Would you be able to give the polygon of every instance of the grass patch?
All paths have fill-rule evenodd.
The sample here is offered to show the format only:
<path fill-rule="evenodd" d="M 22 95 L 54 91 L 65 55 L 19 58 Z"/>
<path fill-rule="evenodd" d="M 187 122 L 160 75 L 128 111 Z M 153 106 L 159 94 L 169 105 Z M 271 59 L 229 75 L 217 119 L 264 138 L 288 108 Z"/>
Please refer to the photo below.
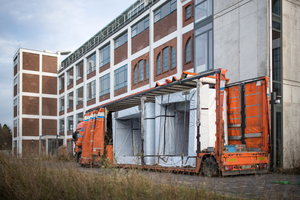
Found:
<path fill-rule="evenodd" d="M 13 157 L 5 155 L 0 155 L 0 199 L 233 199 L 229 197 L 206 190 L 203 186 L 187 186 L 179 184 L 170 180 L 163 180 L 155 181 L 148 177 L 142 175 L 136 171 L 122 172 L 118 169 L 98 170 L 78 168 L 75 164 L 66 165 L 54 159 L 49 159 L 45 160 L 41 159 L 36 159 L 28 157 L 23 159 Z"/>

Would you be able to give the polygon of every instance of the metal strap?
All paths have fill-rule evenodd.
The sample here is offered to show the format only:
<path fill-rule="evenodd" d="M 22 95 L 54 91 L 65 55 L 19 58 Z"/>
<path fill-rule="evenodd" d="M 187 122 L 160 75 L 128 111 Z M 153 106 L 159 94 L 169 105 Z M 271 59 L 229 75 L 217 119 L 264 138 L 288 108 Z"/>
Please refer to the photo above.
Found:
<path fill-rule="evenodd" d="M 233 125 L 228 125 L 228 128 L 234 128 L 241 127 L 241 124 L 231 124 Z"/>
<path fill-rule="evenodd" d="M 245 134 L 245 138 L 256 138 L 261 137 L 261 133 L 248 133 L 250 134 Z"/>
<path fill-rule="evenodd" d="M 241 140 L 242 137 L 240 136 L 230 136 L 229 135 L 228 140 Z"/>

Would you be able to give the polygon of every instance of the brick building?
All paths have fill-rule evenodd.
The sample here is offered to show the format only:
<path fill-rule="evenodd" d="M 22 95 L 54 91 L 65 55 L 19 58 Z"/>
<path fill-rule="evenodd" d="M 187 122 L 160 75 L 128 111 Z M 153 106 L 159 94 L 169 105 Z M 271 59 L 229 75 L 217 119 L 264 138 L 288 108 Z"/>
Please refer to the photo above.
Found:
<path fill-rule="evenodd" d="M 81 121 L 86 110 L 119 98 L 153 87 L 157 81 L 162 81 L 173 76 L 180 77 L 182 71 L 201 72 L 219 68 L 224 68 L 228 69 L 227 77 L 233 82 L 249 79 L 261 76 L 270 76 L 270 94 L 276 93 L 275 99 L 278 104 L 272 105 L 272 122 L 273 153 L 274 163 L 281 167 L 289 167 L 288 159 L 298 155 L 295 147 L 299 146 L 300 136 L 299 130 L 300 110 L 300 86 L 298 78 L 300 74 L 297 64 L 299 60 L 300 24 L 300 15 L 297 11 L 300 7 L 298 0 L 146 0 L 138 0 L 120 15 L 61 62 L 59 54 L 32 51 L 20 49 L 14 58 L 15 62 L 15 86 L 14 129 L 14 141 L 20 154 L 23 148 L 33 140 L 33 147 L 38 137 L 44 135 L 60 135 L 64 144 L 71 145 L 70 140 L 75 127 Z"/>

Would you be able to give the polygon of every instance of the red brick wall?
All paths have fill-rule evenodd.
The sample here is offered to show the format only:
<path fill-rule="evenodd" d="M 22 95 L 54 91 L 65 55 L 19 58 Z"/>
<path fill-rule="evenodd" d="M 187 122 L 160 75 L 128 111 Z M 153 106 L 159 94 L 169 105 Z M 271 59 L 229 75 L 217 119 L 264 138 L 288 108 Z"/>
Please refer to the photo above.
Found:
<path fill-rule="evenodd" d="M 91 73 L 87 75 L 87 79 L 89 79 L 95 76 L 96 75 L 96 71 L 95 71 L 91 72 Z"/>
<path fill-rule="evenodd" d="M 57 57 L 49 56 L 47 56 L 43 55 L 42 58 L 42 71 L 44 72 L 57 73 Z"/>
<path fill-rule="evenodd" d="M 82 104 L 76 105 L 76 110 L 83 108 L 83 102 Z"/>
<path fill-rule="evenodd" d="M 192 30 L 188 32 L 184 34 L 183 33 L 182 40 L 182 59 L 183 57 L 182 61 L 183 71 L 190 69 L 192 69 L 194 66 L 194 50 L 193 35 L 194 31 Z M 185 50 L 187 42 L 190 38 L 191 40 L 191 60 L 190 62 L 186 62 L 185 59 Z"/>
<path fill-rule="evenodd" d="M 154 42 L 158 41 L 159 40 L 177 30 L 177 10 L 176 10 L 164 18 L 160 20 L 154 24 Z"/>
<path fill-rule="evenodd" d="M 96 99 L 92 99 L 92 100 L 87 101 L 87 106 L 91 105 L 96 103 Z"/>
<path fill-rule="evenodd" d="M 23 118 L 22 121 L 22 135 L 25 136 L 39 136 L 39 119 L 33 119 L 27 118 Z"/>
<path fill-rule="evenodd" d="M 183 6 L 182 9 L 182 13 L 183 27 L 187 26 L 189 24 L 193 23 L 194 19 L 194 14 L 193 3 L 194 1 L 193 0 Z M 189 7 L 187 6 L 191 6 L 191 17 L 186 19 L 185 17 L 186 15 L 186 7 Z"/>
<path fill-rule="evenodd" d="M 42 115 L 53 116 L 57 116 L 57 99 L 55 98 L 47 98 L 43 97 L 42 100 Z"/>
<path fill-rule="evenodd" d="M 149 84 L 149 78 L 145 79 L 146 75 L 145 60 L 147 60 L 149 64 L 149 53 L 147 53 L 143 55 L 134 60 L 132 60 L 131 65 L 131 88 L 132 90 L 145 85 Z M 144 65 L 144 76 L 142 81 L 139 81 L 139 73 L 138 62 L 141 60 L 145 61 L 144 62 L 143 67 Z M 134 67 L 137 66 L 137 83 L 134 83 Z M 150 66 L 149 65 L 149 70 L 150 70 Z M 150 75 L 150 71 L 149 72 Z"/>
<path fill-rule="evenodd" d="M 57 133 L 57 120 L 47 119 L 42 119 L 42 135 L 56 135 Z"/>
<path fill-rule="evenodd" d="M 24 70 L 28 70 L 39 71 L 39 54 L 36 54 L 23 52 L 23 68 Z"/>
<path fill-rule="evenodd" d="M 156 71 L 157 67 L 157 63 L 156 62 L 158 54 L 161 53 L 161 68 L 163 68 L 162 61 L 163 63 L 162 50 L 167 47 L 171 47 L 171 46 L 175 48 L 176 54 L 176 64 L 177 62 L 177 38 L 175 38 L 154 49 L 154 81 L 157 81 L 164 78 L 177 73 L 177 65 L 175 68 L 171 69 L 171 49 L 169 49 L 169 54 L 170 52 L 169 59 L 170 67 L 168 71 L 162 72 L 161 73 L 157 75 Z"/>
<path fill-rule="evenodd" d="M 128 44 L 126 41 L 126 43 L 114 50 L 114 65 L 115 65 L 127 59 L 128 55 L 127 46 L 128 48 Z"/>
<path fill-rule="evenodd" d="M 17 89 L 18 89 L 18 85 L 15 85 L 14 88 L 14 96 L 16 96 L 18 92 Z"/>
<path fill-rule="evenodd" d="M 99 100 L 100 102 L 105 100 L 110 99 L 110 93 L 109 93 L 107 94 L 106 94 L 102 96 L 99 97 Z"/>
<path fill-rule="evenodd" d="M 16 117 L 18 113 L 17 112 L 17 106 L 15 106 L 14 109 L 14 117 Z"/>
<path fill-rule="evenodd" d="M 14 76 L 17 74 L 18 70 L 17 65 L 15 65 L 14 68 Z"/>
<path fill-rule="evenodd" d="M 145 30 L 139 34 L 135 36 L 131 39 L 132 44 L 131 49 L 131 54 L 133 54 L 143 49 L 148 46 L 149 46 L 149 28 Z"/>
<path fill-rule="evenodd" d="M 38 93 L 39 93 L 39 75 L 36 75 L 23 73 L 23 92 Z"/>
<path fill-rule="evenodd" d="M 21 97 L 23 98 L 23 103 L 22 107 L 23 111 L 23 114 L 38 115 L 39 115 L 39 97 L 34 97 L 26 96 Z"/>
<path fill-rule="evenodd" d="M 65 114 L 65 110 L 59 112 L 59 116 L 64 115 Z"/>
<path fill-rule="evenodd" d="M 73 89 L 73 83 L 71 83 L 71 84 L 67 86 L 67 90 L 71 89 L 72 87 Z"/>
<path fill-rule="evenodd" d="M 14 127 L 14 137 L 17 137 L 17 127 Z"/>
<path fill-rule="evenodd" d="M 42 93 L 45 94 L 52 94 L 56 95 L 57 93 L 57 77 L 43 76 L 42 77 Z"/>
<path fill-rule="evenodd" d="M 73 111 L 73 107 L 67 109 L 67 113 L 72 112 Z"/>
<path fill-rule="evenodd" d="M 108 63 L 99 68 L 99 73 L 100 73 L 110 68 L 110 63 Z"/>
<path fill-rule="evenodd" d="M 115 97 L 119 95 L 123 94 L 127 92 L 127 86 L 126 86 L 122 88 L 114 91 L 114 95 Z"/>
<path fill-rule="evenodd" d="M 60 89 L 62 90 L 59 90 L 59 94 L 60 94 L 64 93 L 64 89 Z"/>
<path fill-rule="evenodd" d="M 34 155 L 38 155 L 39 151 L 39 140 L 33 140 L 33 144 L 32 145 L 32 140 L 22 140 L 22 155 L 26 157 L 27 156 L 31 156 L 32 154 Z"/>
<path fill-rule="evenodd" d="M 83 78 L 80 79 L 76 81 L 76 85 L 78 85 L 83 82 Z"/>

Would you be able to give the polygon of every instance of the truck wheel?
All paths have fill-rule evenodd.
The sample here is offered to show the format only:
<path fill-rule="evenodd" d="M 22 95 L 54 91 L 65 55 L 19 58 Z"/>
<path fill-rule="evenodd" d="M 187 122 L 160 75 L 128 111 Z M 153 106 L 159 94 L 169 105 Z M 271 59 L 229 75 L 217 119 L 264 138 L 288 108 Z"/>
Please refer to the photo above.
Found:
<path fill-rule="evenodd" d="M 205 176 L 212 177 L 217 175 L 218 173 L 218 166 L 216 160 L 212 157 L 208 157 L 203 161 L 202 168 L 202 172 Z"/>
<path fill-rule="evenodd" d="M 78 154 L 77 161 L 80 165 L 82 160 L 81 158 L 81 154 L 82 153 Z"/>

